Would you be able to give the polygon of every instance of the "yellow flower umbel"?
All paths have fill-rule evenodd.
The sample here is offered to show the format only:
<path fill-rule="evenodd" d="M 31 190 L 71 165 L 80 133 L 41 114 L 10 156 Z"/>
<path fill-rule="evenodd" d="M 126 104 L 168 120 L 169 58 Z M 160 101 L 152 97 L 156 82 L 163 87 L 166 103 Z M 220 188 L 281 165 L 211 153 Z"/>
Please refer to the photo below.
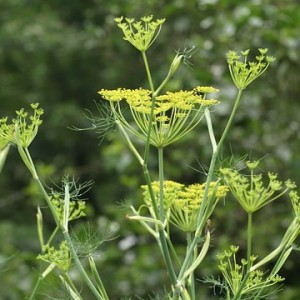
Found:
<path fill-rule="evenodd" d="M 262 174 L 254 174 L 254 170 L 258 167 L 259 162 L 256 161 L 252 162 L 247 162 L 247 166 L 250 171 L 250 176 L 241 175 L 238 171 L 232 169 L 226 168 L 222 168 L 220 171 L 224 178 L 225 182 L 228 186 L 231 192 L 247 213 L 252 213 L 256 211 L 262 207 L 278 198 L 288 191 L 296 187 L 295 183 L 289 180 L 285 181 L 285 189 L 283 182 L 277 180 L 277 174 L 272 173 L 268 172 L 268 178 L 269 182 L 265 187 L 263 181 Z"/>
<path fill-rule="evenodd" d="M 164 209 L 172 224 L 184 232 L 193 232 L 197 229 L 199 210 L 200 210 L 205 191 L 206 184 L 192 184 L 187 186 L 173 181 L 164 181 Z M 209 201 L 218 200 L 225 197 L 228 190 L 228 188 L 215 182 L 211 182 L 208 194 Z M 148 187 L 146 185 L 142 186 L 145 203 L 148 207 L 151 214 L 153 215 Z M 157 204 L 159 205 L 159 181 L 152 182 L 152 187 L 154 192 Z"/>
<path fill-rule="evenodd" d="M 184 187 L 184 185 L 170 180 L 165 180 L 164 183 L 164 209 L 165 211 L 169 209 L 176 196 Z M 147 185 L 142 185 L 141 188 L 142 188 L 144 192 L 143 191 L 144 200 L 148 207 L 152 205 L 151 203 L 149 190 Z M 155 199 L 157 203 L 158 207 L 159 205 L 159 191 L 160 189 L 159 185 L 159 181 L 156 181 L 152 182 L 152 188 L 155 195 Z"/>
<path fill-rule="evenodd" d="M 194 128 L 201 120 L 204 114 L 204 108 L 220 103 L 214 99 L 206 99 L 206 94 L 217 92 L 217 89 L 210 87 L 197 87 L 190 91 L 167 92 L 166 94 L 157 96 L 155 100 L 155 106 L 152 115 L 151 112 L 152 99 L 150 90 L 140 89 L 131 90 L 127 89 L 107 90 L 102 89 L 99 93 L 104 99 L 109 101 L 112 110 L 117 120 L 134 135 L 146 142 L 149 126 L 150 123 L 152 127 L 150 134 L 150 143 L 159 148 L 163 148 L 172 143 L 178 140 Z M 129 106 L 133 118 L 138 128 L 130 124 L 123 115 L 124 107 L 121 100 L 125 100 Z"/>
<path fill-rule="evenodd" d="M 154 16 L 148 16 L 142 17 L 140 21 L 137 21 L 133 18 L 122 18 L 124 17 L 115 18 L 116 23 L 120 27 L 123 32 L 124 36 L 124 40 L 128 41 L 130 43 L 141 52 L 145 52 L 153 43 L 159 34 L 161 27 L 165 20 L 166 19 L 158 19 L 155 21 L 152 20 Z"/>
<path fill-rule="evenodd" d="M 231 76 L 234 83 L 239 90 L 243 90 L 253 81 L 265 72 L 268 67 L 276 58 L 266 55 L 269 49 L 261 49 L 260 47 L 259 51 L 260 55 L 256 56 L 256 61 L 252 62 L 247 61 L 248 53 L 249 55 L 250 50 L 241 51 L 242 59 L 240 55 L 235 51 L 230 50 L 227 54 L 227 60 Z"/>

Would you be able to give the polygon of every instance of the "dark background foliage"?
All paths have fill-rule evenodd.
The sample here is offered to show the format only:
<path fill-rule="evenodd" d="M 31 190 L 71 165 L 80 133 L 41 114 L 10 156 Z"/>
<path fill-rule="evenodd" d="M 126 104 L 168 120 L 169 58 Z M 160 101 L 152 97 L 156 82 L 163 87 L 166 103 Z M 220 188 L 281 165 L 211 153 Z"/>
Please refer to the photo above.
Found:
<path fill-rule="evenodd" d="M 147 86 L 143 65 L 138 52 L 122 39 L 121 31 L 114 25 L 114 17 L 123 15 L 136 18 L 152 14 L 157 18 L 167 19 L 157 43 L 149 51 L 149 59 L 156 84 L 165 75 L 176 50 L 194 46 L 198 50 L 191 59 L 191 67 L 182 67 L 168 85 L 168 89 L 188 89 L 198 85 L 211 85 L 221 90 L 219 97 L 222 103 L 214 112 L 214 126 L 218 136 L 221 132 L 236 95 L 228 73 L 225 55 L 228 50 L 243 50 L 251 47 L 254 56 L 257 48 L 267 48 L 277 59 L 265 75 L 257 81 L 246 91 L 234 125 L 223 151 L 223 158 L 235 156 L 236 160 L 246 154 L 252 159 L 262 159 L 260 168 L 280 173 L 281 179 L 291 178 L 300 184 L 299 129 L 299 90 L 300 8 L 297 0 L 255 0 L 251 1 L 221 0 L 179 0 L 171 1 L 147 0 L 141 1 L 125 0 L 76 0 L 70 1 L 0 0 L 0 90 L 1 116 L 13 115 L 15 110 L 38 101 L 45 110 L 44 122 L 31 148 L 31 152 L 47 185 L 58 183 L 62 175 L 69 173 L 82 181 L 93 179 L 95 183 L 88 195 L 88 227 L 84 228 L 81 222 L 74 223 L 73 229 L 77 236 L 89 236 L 92 243 L 94 236 L 88 232 L 98 232 L 97 239 L 105 238 L 108 232 L 111 240 L 102 244 L 96 251 L 97 261 L 112 300 L 131 295 L 146 298 L 152 291 L 161 292 L 168 283 L 161 258 L 154 242 L 138 224 L 126 220 L 126 212 L 119 204 L 123 201 L 130 201 L 138 206 L 142 198 L 137 187 L 143 183 L 139 167 L 116 131 L 109 132 L 101 144 L 94 131 L 73 132 L 69 127 L 89 127 L 91 123 L 83 116 L 87 109 L 97 115 L 95 103 L 100 100 L 97 91 L 102 88 L 133 87 Z M 16 151 L 12 148 L 0 179 L 0 299 L 24 299 L 31 289 L 38 274 L 39 266 L 35 260 L 39 250 L 35 221 L 36 205 L 44 205 L 19 158 Z M 202 180 L 203 168 L 209 164 L 210 146 L 204 123 L 187 137 L 167 150 L 166 175 L 170 179 L 186 183 Z M 200 279 L 212 272 L 218 276 L 215 255 L 218 247 L 224 247 L 231 243 L 244 244 L 245 215 L 231 198 L 225 204 L 220 204 L 213 218 L 214 242 L 208 258 L 198 275 Z M 277 245 L 291 217 L 291 208 L 287 198 L 258 213 L 255 219 L 258 227 L 253 250 L 262 255 Z M 281 274 L 287 278 L 285 289 L 278 298 L 287 300 L 298 299 L 300 292 L 296 282 L 300 267 L 298 252 L 289 258 Z M 42 286 L 40 299 L 64 298 L 62 289 L 53 277 Z M 184 246 L 183 236 L 177 235 L 176 240 L 179 248 Z M 207 294 L 203 288 L 198 293 L 212 299 L 220 297 Z M 50 217 L 45 217 L 49 229 L 53 224 Z M 155 171 L 156 165 L 150 167 Z"/>

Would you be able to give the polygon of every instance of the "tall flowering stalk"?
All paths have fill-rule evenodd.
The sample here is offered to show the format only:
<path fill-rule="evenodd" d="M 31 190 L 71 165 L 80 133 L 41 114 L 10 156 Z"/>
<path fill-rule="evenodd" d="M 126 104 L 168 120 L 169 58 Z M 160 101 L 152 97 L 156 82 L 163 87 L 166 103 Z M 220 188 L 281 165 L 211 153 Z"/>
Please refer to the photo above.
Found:
<path fill-rule="evenodd" d="M 194 294 L 194 282 L 189 288 L 189 292 L 185 289 L 187 278 L 193 282 L 192 275 L 195 265 L 200 263 L 196 250 L 194 253 L 195 259 L 189 258 L 183 278 L 178 279 L 173 266 L 170 253 L 173 250 L 166 230 L 169 222 L 169 214 L 164 211 L 165 194 L 164 179 L 164 148 L 180 139 L 197 126 L 211 106 L 220 103 L 214 99 L 207 99 L 206 94 L 218 92 L 216 88 L 208 87 L 197 87 L 189 91 L 168 92 L 159 94 L 170 78 L 174 75 L 185 55 L 177 53 L 173 60 L 165 78 L 157 88 L 154 87 L 146 52 L 158 35 L 163 20 L 153 21 L 153 16 L 143 18 L 139 21 L 126 18 L 117 18 L 116 22 L 123 32 L 125 40 L 129 42 L 142 53 L 149 84 L 150 90 L 141 89 L 130 90 L 126 89 L 108 90 L 102 89 L 99 93 L 104 99 L 109 101 L 117 123 L 130 148 L 139 161 L 143 168 L 150 198 L 152 215 L 151 219 L 141 216 L 132 208 L 135 214 L 134 218 L 144 222 L 154 224 L 158 235 L 154 234 L 157 238 L 170 276 L 174 300 L 178 297 L 185 297 L 190 293 Z M 158 149 L 159 200 L 157 203 L 148 167 L 148 157 L 150 144 Z M 139 154 L 132 142 L 127 131 L 145 142 L 144 155 Z M 133 124 L 123 116 L 124 107 L 122 101 L 124 99 L 132 115 Z M 201 217 L 195 213 L 197 223 Z M 195 234 L 189 235 L 191 242 Z M 174 214 L 175 209 L 169 213 Z M 153 228 L 148 230 L 153 232 Z"/>
<path fill-rule="evenodd" d="M 137 220 L 156 238 L 166 263 L 172 286 L 172 299 L 195 299 L 195 292 L 194 271 L 205 257 L 210 241 L 210 217 L 216 206 L 218 199 L 226 195 L 228 188 L 213 180 L 216 160 L 232 123 L 241 99 L 243 90 L 252 82 L 264 73 L 274 58 L 266 55 L 268 49 L 259 49 L 260 55 L 256 57 L 256 62 L 247 61 L 249 50 L 242 51 L 240 56 L 234 51 L 229 51 L 227 55 L 228 66 L 234 83 L 238 90 L 236 101 L 223 133 L 218 142 L 215 136 L 210 115 L 210 107 L 220 102 L 214 99 L 206 98 L 208 93 L 217 93 L 217 89 L 210 87 L 197 87 L 189 91 L 171 91 L 161 94 L 163 88 L 170 78 L 174 75 L 182 60 L 185 60 L 184 54 L 177 54 L 174 59 L 165 78 L 157 88 L 154 87 L 146 52 L 157 38 L 164 20 L 158 20 L 154 21 L 152 15 L 138 20 L 120 17 L 115 19 L 124 34 L 124 39 L 134 46 L 142 54 L 149 83 L 150 90 L 140 88 L 132 90 L 121 88 L 114 90 L 100 89 L 99 93 L 103 99 L 109 101 L 111 110 L 118 126 L 133 153 L 140 163 L 143 169 L 146 181 L 144 188 L 145 205 L 148 209 L 149 215 L 141 215 L 142 207 L 138 210 L 131 206 L 133 214 L 128 218 Z M 164 178 L 164 148 L 178 141 L 198 125 L 205 116 L 212 147 L 212 156 L 206 182 L 202 184 L 197 183 L 187 187 Z M 180 261 L 173 246 L 169 233 L 171 224 L 187 234 L 187 249 L 185 257 Z M 150 145 L 158 149 L 158 181 L 152 181 L 148 168 L 148 156 Z M 130 133 L 145 143 L 144 155 L 140 154 L 131 140 Z M 171 259 L 171 254 L 178 262 L 181 268 L 177 274 Z M 132 119 L 128 120 L 124 113 L 128 106 Z M 202 250 L 198 253 L 198 246 L 204 238 Z"/>

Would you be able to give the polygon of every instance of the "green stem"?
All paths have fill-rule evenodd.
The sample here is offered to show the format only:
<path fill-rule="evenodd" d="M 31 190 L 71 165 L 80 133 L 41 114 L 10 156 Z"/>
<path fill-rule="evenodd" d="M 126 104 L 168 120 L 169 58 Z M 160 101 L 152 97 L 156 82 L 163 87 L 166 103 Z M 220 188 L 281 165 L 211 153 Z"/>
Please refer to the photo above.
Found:
<path fill-rule="evenodd" d="M 151 73 L 148 62 L 147 58 L 146 53 L 145 51 L 141 51 L 146 71 L 149 84 L 151 92 L 152 92 L 153 95 L 154 92 L 154 87 L 152 78 Z"/>
<path fill-rule="evenodd" d="M 71 289 L 72 289 L 72 293 L 75 293 L 75 295 L 72 295 L 72 298 L 75 299 L 82 300 L 82 296 L 81 298 L 80 293 L 77 289 L 72 280 L 67 272 L 64 272 L 64 276 L 60 276 L 64 283 L 67 284 L 66 287 L 67 291 L 68 290 L 68 286 L 67 286 L 68 284 Z"/>
<path fill-rule="evenodd" d="M 29 171 L 34 174 L 33 177 L 37 184 L 51 212 L 55 222 L 62 232 L 72 254 L 72 256 L 84 280 L 96 298 L 97 299 L 102 300 L 102 298 L 85 271 L 78 257 L 75 249 L 71 239 L 68 233 L 65 229 L 63 225 L 58 217 L 54 207 L 51 202 L 50 198 L 45 189 L 37 173 L 29 152 L 27 148 L 25 148 L 25 152 L 27 157 L 27 162 L 26 166 L 28 167 L 28 162 L 30 162 Z"/>
<path fill-rule="evenodd" d="M 160 198 L 159 204 L 160 202 L 159 211 L 159 217 L 162 224 L 163 224 L 165 223 L 164 204 L 164 155 L 163 148 L 158 148 L 158 154 L 159 176 L 159 200 Z M 171 281 L 173 286 L 175 286 L 177 281 L 172 261 L 170 256 L 170 252 L 168 246 L 165 233 L 164 228 L 160 228 L 159 231 L 159 235 L 161 246 L 161 247 L 166 264 Z"/>
<path fill-rule="evenodd" d="M 207 209 L 207 205 L 209 188 L 213 175 L 217 158 L 221 148 L 228 133 L 235 116 L 238 107 L 241 99 L 242 94 L 242 90 L 239 90 L 236 98 L 235 103 L 222 135 L 217 145 L 213 147 L 213 151 L 210 164 L 209 170 L 207 176 L 206 185 L 202 202 L 198 217 L 198 224 L 196 232 L 193 240 L 191 244 L 184 260 L 178 277 L 178 282 L 182 278 L 186 270 L 188 269 L 190 260 L 193 254 L 195 248 L 200 241 L 201 233 L 207 221 L 207 220 L 203 218 Z M 210 115 L 206 113 L 206 115 L 210 137 L 214 136 L 212 127 L 211 122 Z"/>
<path fill-rule="evenodd" d="M 191 300 L 195 300 L 195 285 L 194 272 L 192 272 L 189 277 L 189 294 L 191 298 Z M 189 249 L 191 245 L 192 241 L 192 233 L 188 232 L 187 235 L 187 249 Z M 192 261 L 191 259 L 190 264 L 191 266 L 194 260 L 197 256 L 196 248 L 194 251 L 194 255 Z"/>
<path fill-rule="evenodd" d="M 44 271 L 41 275 L 40 273 L 39 276 L 34 287 L 30 296 L 29 300 L 34 300 L 40 284 L 44 278 L 46 278 L 50 272 L 51 273 L 55 268 L 55 264 L 53 263 L 51 263 Z"/>
<path fill-rule="evenodd" d="M 148 162 L 150 147 L 151 137 L 152 125 L 154 113 L 155 103 L 156 99 L 154 95 L 152 95 L 151 106 L 150 114 L 149 119 L 148 126 L 147 137 L 145 145 L 144 158 L 143 158 L 145 163 L 147 164 Z"/>
<path fill-rule="evenodd" d="M 47 245 L 50 245 L 52 241 L 56 235 L 60 228 L 58 227 L 60 226 L 56 226 L 56 228 L 55 228 L 47 242 Z"/>
<path fill-rule="evenodd" d="M 165 220 L 164 211 L 164 171 L 164 167 L 163 148 L 158 148 L 158 156 L 159 174 L 159 193 L 160 205 L 159 209 L 160 215 L 160 220 L 163 225 Z"/>
<path fill-rule="evenodd" d="M 151 108 L 150 113 L 148 126 L 147 139 L 145 144 L 144 159 L 144 160 L 147 165 L 148 161 L 150 146 L 151 136 L 152 126 L 152 122 L 154 114 L 154 110 L 155 106 L 156 96 L 154 92 L 154 87 L 152 78 L 148 62 L 147 57 L 145 51 L 141 51 L 146 71 L 149 84 L 152 95 L 151 104 Z"/>
<path fill-rule="evenodd" d="M 144 173 L 145 180 L 148 187 L 153 208 L 154 212 L 156 218 L 162 220 L 161 224 L 163 224 L 164 219 L 163 200 L 163 151 L 159 149 L 159 168 L 160 180 L 162 188 L 160 194 L 160 210 L 158 209 L 156 201 L 154 192 L 152 187 L 152 183 L 148 169 L 146 163 L 141 158 L 132 144 L 125 131 L 121 130 L 126 139 L 127 143 L 129 144 L 130 148 L 138 159 L 142 166 Z M 159 235 L 159 239 L 162 253 L 167 266 L 167 267 L 173 287 L 176 283 L 176 277 L 172 263 L 165 234 L 164 228 L 159 227 L 158 231 Z M 120 123 L 119 125 L 120 129 L 123 129 Z"/>
<path fill-rule="evenodd" d="M 154 214 L 157 219 L 159 219 L 159 210 L 157 205 L 155 196 L 152 185 L 152 181 L 148 170 L 147 164 L 144 163 L 142 166 L 145 179 L 149 192 L 152 206 L 154 211 Z"/>
<path fill-rule="evenodd" d="M 97 284 L 98 289 L 103 299 L 108 300 L 109 300 L 109 298 L 106 292 L 104 285 L 100 276 L 97 270 L 95 262 L 92 256 L 90 254 L 89 258 L 89 262 L 92 273 Z"/>
<path fill-rule="evenodd" d="M 218 146 L 217 152 L 219 152 L 222 145 L 227 135 L 232 123 L 236 113 L 237 109 L 239 105 L 240 101 L 243 92 L 244 91 L 240 89 L 238 92 L 238 94 L 232 111 L 230 117 L 228 121 L 221 137 L 219 141 Z"/>
<path fill-rule="evenodd" d="M 129 137 L 121 122 L 118 120 L 116 120 L 116 123 L 126 142 L 129 148 L 137 159 L 142 167 L 147 186 L 148 186 L 151 202 L 152 206 L 154 210 L 155 217 L 158 219 L 159 214 L 157 205 L 154 192 L 152 187 L 152 183 L 149 172 L 147 167 L 146 160 L 142 158 L 134 146 Z"/>
<path fill-rule="evenodd" d="M 75 249 L 72 241 L 69 234 L 65 229 L 63 225 L 58 218 L 54 208 L 47 193 L 44 188 L 39 178 L 36 179 L 36 180 L 39 187 L 52 213 L 54 219 L 56 223 L 60 228 L 64 236 L 64 237 L 68 244 L 71 253 L 77 267 L 81 275 L 93 294 L 94 294 L 95 298 L 100 300 L 104 299 L 102 298 L 87 274 L 83 267 Z"/>
<path fill-rule="evenodd" d="M 252 212 L 249 212 L 248 215 L 247 236 L 247 260 L 248 262 L 247 267 L 247 271 L 249 271 L 250 267 L 250 258 L 252 254 L 252 219 L 253 215 Z"/>
<path fill-rule="evenodd" d="M 34 300 L 35 298 L 36 293 L 38 290 L 40 284 L 44 278 L 40 275 L 39 276 L 33 289 L 31 294 L 29 298 L 29 300 Z"/>
<path fill-rule="evenodd" d="M 129 148 L 137 159 L 142 166 L 144 164 L 144 160 L 143 159 L 138 152 L 132 143 L 127 133 L 122 124 L 119 120 L 116 120 L 115 123 L 116 123 L 124 138 L 127 143 Z"/>
<path fill-rule="evenodd" d="M 293 249 L 291 245 L 290 247 L 286 247 L 281 253 L 275 265 L 272 270 L 268 276 L 268 277 L 275 276 L 279 271 L 286 260 L 292 251 Z M 263 299 L 262 298 L 262 296 L 265 291 L 267 287 L 265 286 L 261 288 L 253 300 Z"/>
<path fill-rule="evenodd" d="M 250 274 L 250 271 L 247 271 L 244 277 L 242 282 L 241 283 L 237 292 L 234 296 L 232 300 L 239 300 L 244 287 L 247 281 Z"/>
<path fill-rule="evenodd" d="M 177 282 L 176 274 L 175 273 L 169 251 L 166 238 L 165 236 L 165 232 L 163 229 L 159 229 L 159 239 L 161 246 L 162 253 L 165 261 L 169 276 L 171 281 L 172 287 L 175 287 Z"/>

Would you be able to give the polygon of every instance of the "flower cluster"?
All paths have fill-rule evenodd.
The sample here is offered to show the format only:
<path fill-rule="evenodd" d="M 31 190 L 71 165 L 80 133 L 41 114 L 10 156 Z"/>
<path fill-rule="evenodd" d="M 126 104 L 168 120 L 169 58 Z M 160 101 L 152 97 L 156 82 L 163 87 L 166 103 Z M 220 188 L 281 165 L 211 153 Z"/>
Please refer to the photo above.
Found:
<path fill-rule="evenodd" d="M 43 245 L 43 254 L 38 255 L 37 258 L 41 260 L 45 261 L 51 264 L 55 264 L 55 266 L 64 271 L 66 271 L 70 268 L 71 264 L 71 256 L 69 248 L 66 241 L 62 241 L 59 246 L 59 249 L 56 249 L 52 246 L 47 245 L 49 244 Z"/>
<path fill-rule="evenodd" d="M 112 110 L 119 121 L 133 134 L 143 140 L 146 140 L 150 123 L 152 127 L 150 135 L 150 140 L 151 144 L 157 147 L 164 147 L 178 140 L 196 126 L 201 120 L 203 116 L 205 108 L 220 103 L 214 99 L 206 99 L 206 93 L 214 93 L 219 90 L 211 87 L 197 87 L 190 91 L 167 92 L 167 93 L 153 98 L 149 90 L 141 89 L 127 89 L 107 90 L 103 89 L 98 92 L 104 99 L 110 102 Z M 133 118 L 140 131 L 128 123 L 123 115 L 123 111 L 122 100 L 125 100 L 129 106 Z"/>
<path fill-rule="evenodd" d="M 228 289 L 233 296 L 240 292 L 242 295 L 246 295 L 252 299 L 250 295 L 260 291 L 260 290 L 271 286 L 275 284 L 283 281 L 285 279 L 277 275 L 272 275 L 266 278 L 264 276 L 264 272 L 257 270 L 251 271 L 248 277 L 246 278 L 247 270 L 250 269 L 257 257 L 252 255 L 248 261 L 243 258 L 239 264 L 236 257 L 239 247 L 237 246 L 230 246 L 230 250 L 226 250 L 222 253 L 217 255 L 219 262 L 218 266 L 223 275 Z M 245 278 L 247 283 L 243 284 Z M 242 288 L 242 291 L 239 290 Z"/>
<path fill-rule="evenodd" d="M 124 40 L 125 40 L 132 44 L 137 49 L 142 52 L 146 51 L 153 43 L 156 39 L 159 34 L 161 27 L 165 20 L 166 19 L 158 19 L 155 21 L 153 21 L 153 16 L 148 16 L 142 17 L 140 21 L 137 21 L 133 18 L 122 18 L 124 17 L 114 18 L 119 28 L 120 27 L 123 32 L 124 36 Z"/>
<path fill-rule="evenodd" d="M 174 200 L 178 194 L 184 187 L 184 185 L 180 183 L 169 180 L 165 180 L 164 183 L 164 211 L 168 210 L 171 206 Z M 154 193 L 158 207 L 160 203 L 159 198 L 159 192 L 160 190 L 159 181 L 153 181 L 151 185 Z M 147 185 L 142 185 L 141 187 L 143 191 L 143 194 L 144 200 L 147 205 L 147 206 L 151 206 L 151 203 L 149 189 Z"/>
<path fill-rule="evenodd" d="M 3 149 L 7 144 L 12 143 L 20 146 L 26 149 L 31 143 L 35 137 L 38 131 L 38 129 L 42 122 L 40 118 L 44 111 L 40 108 L 38 103 L 30 104 L 33 110 L 33 114 L 28 117 L 28 113 L 23 108 L 17 111 L 16 112 L 17 117 L 13 119 L 11 124 L 8 124 L 8 118 L 6 117 L 0 119 L 0 145 Z M 29 117 L 30 122 L 31 123 L 27 122 Z"/>
<path fill-rule="evenodd" d="M 235 51 L 230 50 L 227 54 L 227 60 L 229 67 L 230 73 L 234 83 L 239 90 L 245 89 L 250 83 L 256 79 L 265 72 L 268 67 L 276 58 L 266 55 L 269 49 L 258 49 L 260 54 L 260 55 L 256 56 L 256 61 L 252 62 L 247 61 L 248 53 L 249 55 L 250 49 L 241 52 L 242 60 L 240 55 Z"/>
<path fill-rule="evenodd" d="M 250 171 L 250 176 L 242 175 L 237 171 L 233 169 L 227 168 L 221 168 L 220 171 L 224 178 L 225 182 L 234 196 L 244 209 L 248 213 L 252 213 L 256 211 L 262 207 L 278 198 L 288 191 L 292 189 L 296 188 L 296 184 L 292 181 L 288 180 L 284 182 L 277 180 L 277 174 L 269 172 L 268 175 L 268 182 L 267 186 L 264 186 L 262 174 L 254 174 L 254 170 L 258 167 L 258 161 L 252 162 L 246 162 L 247 166 Z"/>
<path fill-rule="evenodd" d="M 202 201 L 204 197 L 206 183 L 201 184 L 199 183 L 186 186 L 182 184 L 172 181 L 164 181 L 164 209 L 170 217 L 170 222 L 178 228 L 186 232 L 192 232 L 196 230 L 198 220 L 198 216 Z M 208 193 L 208 197 L 209 201 L 218 200 L 225 197 L 228 190 L 228 188 L 215 182 L 211 182 Z M 151 213 L 151 203 L 149 190 L 147 186 L 143 184 L 142 189 L 144 190 L 143 194 L 145 203 L 149 208 Z M 155 200 L 159 206 L 159 182 L 155 180 L 152 184 L 152 188 L 155 195 Z"/>

